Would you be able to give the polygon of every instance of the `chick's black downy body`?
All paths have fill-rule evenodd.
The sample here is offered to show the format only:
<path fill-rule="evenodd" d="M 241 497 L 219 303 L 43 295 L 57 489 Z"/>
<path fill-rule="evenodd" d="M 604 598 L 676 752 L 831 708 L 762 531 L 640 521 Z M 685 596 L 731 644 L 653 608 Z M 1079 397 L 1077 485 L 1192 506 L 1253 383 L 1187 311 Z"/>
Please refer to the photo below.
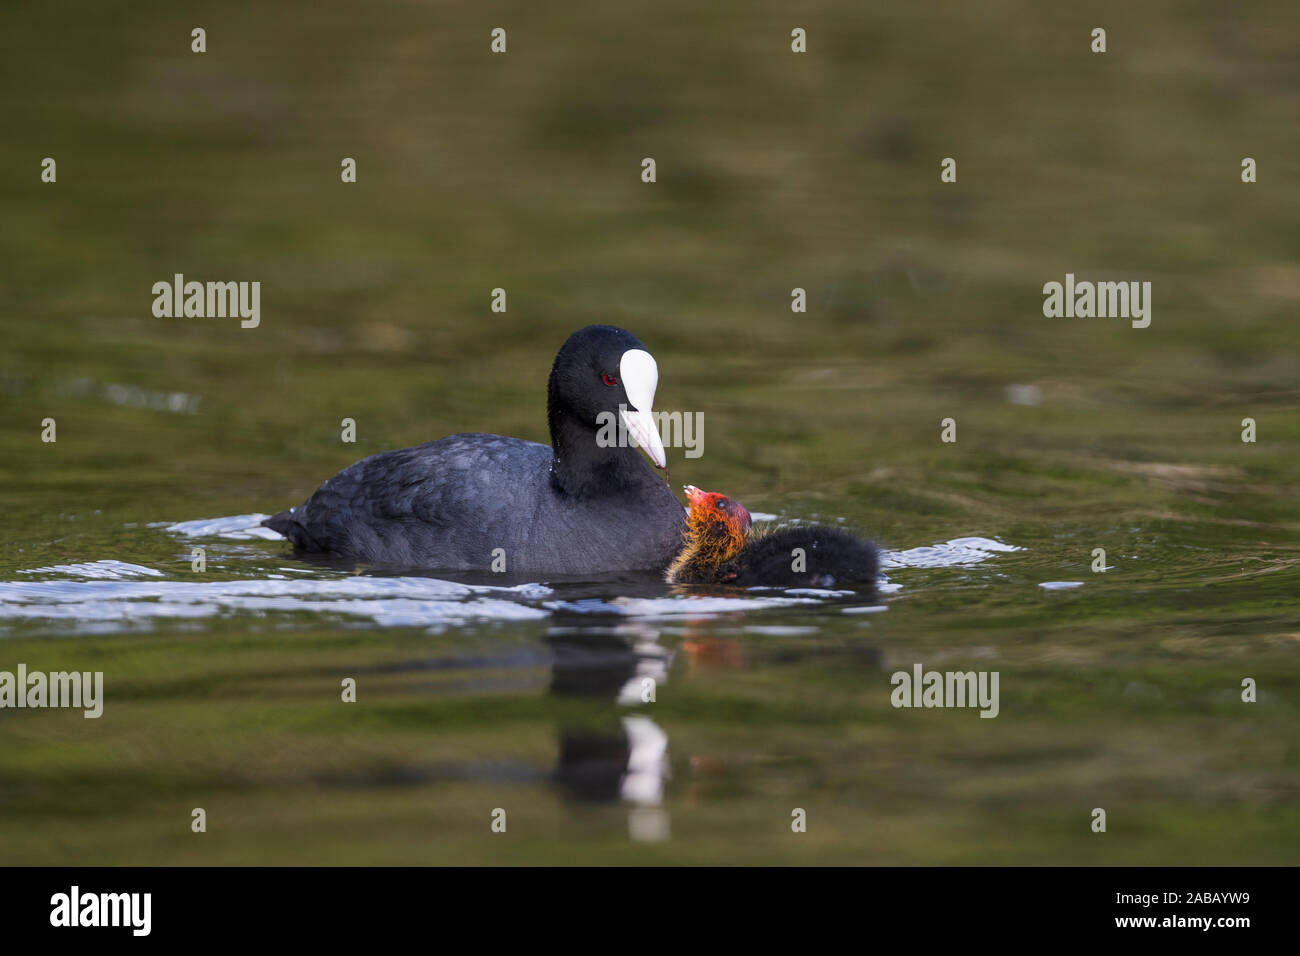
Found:
<path fill-rule="evenodd" d="M 796 525 L 751 533 L 742 550 L 733 558 L 720 566 L 720 574 L 731 583 L 740 586 L 809 587 L 825 588 L 854 584 L 875 586 L 878 569 L 877 550 L 873 545 L 839 528 L 817 525 Z"/>

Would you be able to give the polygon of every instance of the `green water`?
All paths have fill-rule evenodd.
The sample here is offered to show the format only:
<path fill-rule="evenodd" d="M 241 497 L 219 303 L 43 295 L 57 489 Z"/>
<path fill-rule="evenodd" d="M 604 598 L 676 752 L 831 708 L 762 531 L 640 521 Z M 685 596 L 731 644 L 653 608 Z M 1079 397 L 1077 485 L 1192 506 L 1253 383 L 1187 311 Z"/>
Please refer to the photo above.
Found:
<path fill-rule="evenodd" d="M 95 4 L 10 3 L 0 15 L 0 329 L 0 583 L 0 669 L 104 671 L 105 713 L 0 710 L 0 863 L 1295 863 L 1300 857 L 1300 480 L 1300 266 L 1297 17 L 1292 4 L 1103 4 L 1083 14 L 1021 2 L 789 9 L 778 3 L 450 7 L 401 3 L 296 3 L 248 7 L 139 3 L 127 14 Z M 659 360 L 658 408 L 704 414 L 704 455 L 669 449 L 670 476 L 783 516 L 843 520 L 898 552 L 974 535 L 1016 546 L 973 565 L 895 567 L 877 613 L 852 596 L 664 615 L 669 590 L 647 582 L 571 582 L 517 603 L 532 614 L 419 624 L 292 603 L 151 617 L 143 599 L 100 608 L 92 584 L 54 568 L 116 560 L 161 572 L 162 583 L 315 581 L 326 595 L 350 574 L 296 560 L 277 542 L 175 535 L 160 524 L 284 509 L 357 457 L 474 429 L 545 441 L 544 376 L 562 338 L 591 321 L 632 329 Z M 153 317 L 151 286 L 179 272 L 192 279 L 261 281 L 262 323 Z M 913 667 L 1000 673 L 1000 713 L 892 708 L 889 675 Z M 1043 283 L 1081 278 L 1152 281 L 1152 323 L 1043 317 Z M 649 812 L 617 793 L 625 717 L 640 715 L 667 739 L 661 797 Z M 669 657 L 653 703 L 617 704 L 618 674 L 653 646 Z M 1110 52 L 1090 54 L 1088 31 L 1108 27 Z M 506 56 L 487 52 L 493 26 L 510 31 Z M 808 29 L 809 54 L 789 53 L 791 27 Z M 1011 385 L 1036 387 L 1037 405 L 1009 401 Z M 342 157 L 358 159 L 358 183 L 339 182 Z M 208 53 L 189 53 L 189 32 L 207 28 Z M 807 289 L 808 314 L 790 313 L 791 288 Z M 939 183 L 944 156 L 958 159 L 958 182 Z M 1258 183 L 1240 182 L 1241 157 L 1258 161 Z M 86 616 L 15 612 L 41 602 Z M 629 836 L 648 812 L 659 840 Z M 57 183 L 40 182 L 42 157 L 57 159 Z M 657 158 L 658 182 L 639 181 L 645 156 Z M 357 443 L 340 442 L 341 419 L 356 419 Z M 508 312 L 489 311 L 495 287 L 508 290 Z M 339 701 L 346 676 L 358 680 L 357 703 Z M 207 571 L 190 570 L 194 545 L 207 547 Z M 194 807 L 208 811 L 207 833 L 190 832 Z M 807 833 L 791 832 L 792 809 L 807 810 Z M 1107 810 L 1107 833 L 1090 830 L 1095 807 Z"/>

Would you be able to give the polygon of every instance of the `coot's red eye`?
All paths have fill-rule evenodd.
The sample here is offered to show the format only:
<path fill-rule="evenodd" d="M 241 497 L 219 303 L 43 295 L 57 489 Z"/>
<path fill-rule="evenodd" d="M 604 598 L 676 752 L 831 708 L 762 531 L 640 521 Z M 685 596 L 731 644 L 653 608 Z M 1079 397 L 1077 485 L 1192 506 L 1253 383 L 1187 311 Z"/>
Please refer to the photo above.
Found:
<path fill-rule="evenodd" d="M 616 378 L 607 373 L 602 375 L 603 384 L 610 387 L 616 386 L 618 383 Z"/>

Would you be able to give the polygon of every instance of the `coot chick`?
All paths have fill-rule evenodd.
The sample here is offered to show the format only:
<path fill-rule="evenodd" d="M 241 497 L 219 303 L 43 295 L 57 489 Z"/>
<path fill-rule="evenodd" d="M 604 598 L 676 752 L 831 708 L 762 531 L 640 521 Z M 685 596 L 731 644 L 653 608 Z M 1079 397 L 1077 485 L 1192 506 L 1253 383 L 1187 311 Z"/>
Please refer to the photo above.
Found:
<path fill-rule="evenodd" d="M 710 583 L 742 586 L 827 587 L 850 584 L 865 585 L 874 591 L 878 567 L 877 548 L 842 529 L 818 525 L 792 525 L 769 529 L 751 529 L 751 518 L 745 507 L 721 494 L 704 492 L 692 486 L 684 487 L 690 504 L 685 545 L 666 573 L 668 583 Z"/>
<path fill-rule="evenodd" d="M 685 517 L 682 505 L 636 449 L 639 444 L 660 469 L 667 463 L 652 411 L 657 382 L 657 363 L 635 335 L 613 326 L 592 325 L 573 333 L 559 350 L 549 377 L 547 407 L 551 445 L 481 433 L 458 434 L 410 448 L 377 454 L 357 462 L 324 483 L 303 505 L 267 519 L 262 523 L 287 537 L 300 551 L 330 554 L 362 562 L 425 569 L 503 571 L 516 575 L 557 575 L 665 569 L 680 546 Z"/>

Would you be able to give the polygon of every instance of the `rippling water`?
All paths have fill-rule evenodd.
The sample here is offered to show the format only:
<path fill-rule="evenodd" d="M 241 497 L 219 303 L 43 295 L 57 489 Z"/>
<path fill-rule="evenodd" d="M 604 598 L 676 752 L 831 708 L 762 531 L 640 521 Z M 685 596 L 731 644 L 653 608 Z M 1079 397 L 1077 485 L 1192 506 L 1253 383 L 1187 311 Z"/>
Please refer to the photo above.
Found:
<path fill-rule="evenodd" d="M 15 568 L 0 583 L 0 645 L 30 669 L 95 668 L 105 672 L 105 715 L 95 722 L 30 711 L 0 713 L 0 731 L 14 743 L 0 789 L 11 814 L 5 842 L 17 859 L 50 859 L 43 843 L 16 821 L 58 820 L 85 804 L 87 789 L 133 803 L 110 831 L 92 827 L 71 852 L 84 861 L 196 860 L 210 855 L 160 833 L 156 820 L 183 804 L 224 806 L 244 835 L 219 844 L 223 861 L 481 861 L 495 857 L 470 835 L 486 826 L 482 814 L 501 807 L 525 837 L 500 859 L 718 859 L 987 861 L 987 849 L 966 831 L 1004 802 L 1019 807 L 1035 848 L 998 851 L 1006 859 L 1043 859 L 1042 848 L 1074 846 L 1063 826 L 1099 787 L 1117 787 L 1147 820 L 1167 804 L 1172 780 L 1218 808 L 1245 800 L 1261 832 L 1287 824 L 1286 777 L 1234 771 L 1224 748 L 1259 749 L 1208 718 L 1233 712 L 1239 674 L 1259 671 L 1249 627 L 1233 636 L 1187 618 L 1199 585 L 1179 584 L 1168 564 L 1136 587 L 1096 573 L 1075 581 L 1049 579 L 1055 536 L 960 536 L 929 544 L 898 542 L 883 554 L 879 594 L 866 600 L 852 590 L 672 588 L 646 577 L 499 584 L 419 575 L 387 576 L 300 560 L 259 524 L 262 513 L 118 529 L 133 545 L 119 556 Z M 994 722 L 972 711 L 893 709 L 891 676 L 919 664 L 926 669 L 999 671 L 1002 711 Z M 848 844 L 787 845 L 779 836 L 796 806 L 827 822 Z M 1179 551 L 1161 534 L 1136 534 L 1109 559 L 1112 567 L 1166 560 Z M 1205 580 L 1239 560 L 1194 546 L 1181 572 Z M 318 841 L 297 822 L 299 813 L 325 816 L 341 841 Z M 107 738 L 114 766 L 68 756 Z M 14 758 L 57 744 L 64 756 L 30 764 Z M 1286 710 L 1281 688 L 1264 683 L 1259 702 Z M 907 831 L 919 820 L 943 836 L 943 844 Z M 1173 679 L 1165 663 L 1173 654 L 1191 668 Z M 339 699 L 343 680 L 356 681 L 356 704 Z M 204 548 L 207 570 L 189 568 L 193 548 Z M 753 832 L 765 833 L 754 852 L 736 849 Z M 1203 715 L 1183 726 L 1169 721 L 1188 712 Z M 1164 845 L 1158 831 L 1137 842 Z"/>
<path fill-rule="evenodd" d="M 540 582 L 507 587 L 460 583 L 430 577 L 319 575 L 309 566 L 266 567 L 272 548 L 263 553 L 231 556 L 221 571 L 252 576 L 215 581 L 168 580 L 162 570 L 113 559 L 19 570 L 20 579 L 0 583 L 0 627 L 7 621 L 67 622 L 73 628 L 116 623 L 125 629 L 142 627 L 152 620 L 217 618 L 248 613 L 305 612 L 340 619 L 360 619 L 382 626 L 420 626 L 438 629 L 468 622 L 517 621 L 544 618 L 554 611 L 650 618 L 689 616 L 693 618 L 799 605 L 820 605 L 856 596 L 851 590 L 753 588 L 724 597 L 684 593 L 654 597 L 633 595 L 580 597 L 584 587 L 574 583 L 559 591 Z M 881 569 L 971 567 L 1017 547 L 981 537 L 964 537 L 942 543 L 882 554 Z M 259 524 L 267 515 L 251 514 L 156 525 L 161 530 L 198 545 L 218 541 L 275 540 L 284 545 L 282 537 Z M 882 573 L 877 593 L 890 595 L 903 587 Z M 884 605 L 838 607 L 843 614 L 885 609 Z"/>

